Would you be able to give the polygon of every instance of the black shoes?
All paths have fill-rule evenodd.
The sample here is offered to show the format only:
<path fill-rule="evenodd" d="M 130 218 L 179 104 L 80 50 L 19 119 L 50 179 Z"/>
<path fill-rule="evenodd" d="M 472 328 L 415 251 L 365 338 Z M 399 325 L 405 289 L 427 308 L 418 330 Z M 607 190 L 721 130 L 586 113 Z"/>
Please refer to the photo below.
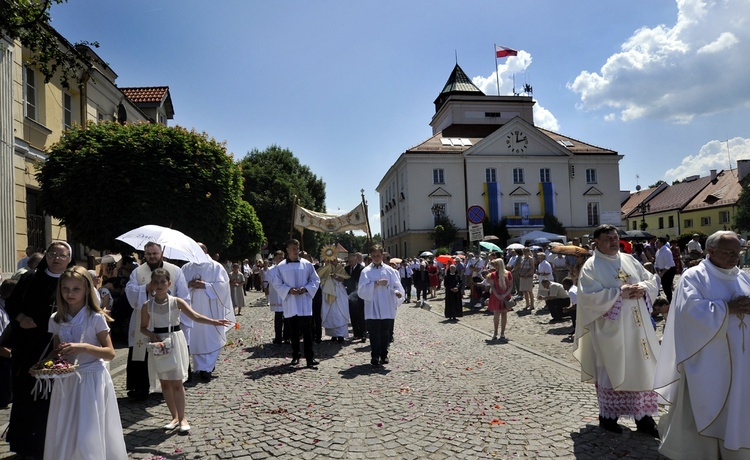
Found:
<path fill-rule="evenodd" d="M 371 363 L 372 367 L 376 368 L 380 367 L 380 363 L 379 359 L 375 358 L 374 357 L 371 361 Z"/>
<path fill-rule="evenodd" d="M 307 368 L 316 369 L 318 368 L 316 367 L 320 364 L 319 361 L 312 359 L 314 360 L 308 360 L 307 363 Z"/>
<path fill-rule="evenodd" d="M 387 357 L 381 357 L 380 362 L 380 364 L 385 365 L 385 364 L 389 364 L 389 361 Z"/>
<path fill-rule="evenodd" d="M 618 418 L 607 418 L 600 415 L 599 418 L 599 426 L 607 431 L 615 433 L 622 433 L 622 427 L 617 424 Z"/>
<path fill-rule="evenodd" d="M 200 380 L 203 382 L 208 382 L 210 381 L 212 377 L 212 373 L 210 372 L 205 371 L 201 371 L 199 372 Z"/>
<path fill-rule="evenodd" d="M 131 390 L 127 392 L 128 399 L 129 398 L 136 401 L 142 401 L 147 400 L 149 396 L 149 392 L 147 391 L 146 391 Z"/>
<path fill-rule="evenodd" d="M 641 432 L 650 436 L 657 437 L 658 439 L 659 435 L 656 423 L 651 416 L 645 416 L 638 420 L 635 421 L 637 427 L 637 431 Z"/>
<path fill-rule="evenodd" d="M 299 364 L 300 363 L 300 359 L 298 358 L 293 358 L 291 362 L 290 361 L 290 365 L 294 366 Z"/>

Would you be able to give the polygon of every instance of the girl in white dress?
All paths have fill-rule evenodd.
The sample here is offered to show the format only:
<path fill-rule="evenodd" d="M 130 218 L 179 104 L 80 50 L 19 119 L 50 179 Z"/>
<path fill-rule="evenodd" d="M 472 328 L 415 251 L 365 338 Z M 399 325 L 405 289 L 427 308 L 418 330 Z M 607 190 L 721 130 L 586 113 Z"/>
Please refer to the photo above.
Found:
<path fill-rule="evenodd" d="M 160 381 L 163 395 L 171 415 L 172 420 L 163 428 L 170 431 L 179 428 L 179 432 L 185 434 L 191 429 L 185 416 L 185 390 L 182 383 L 188 378 L 188 367 L 189 359 L 187 345 L 184 334 L 180 329 L 180 310 L 193 320 L 200 323 L 218 326 L 225 326 L 233 324 L 225 319 L 215 319 L 209 318 L 194 311 L 184 300 L 168 295 L 168 289 L 171 284 L 169 271 L 160 268 L 153 271 L 151 275 L 151 281 L 146 289 L 152 293 L 151 299 L 144 304 L 141 310 L 141 331 L 152 342 L 161 342 L 170 336 L 173 348 L 171 352 L 176 354 L 177 362 L 177 368 L 167 372 L 157 372 L 154 366 L 154 359 L 148 359 L 149 374 L 157 376 Z"/>
<path fill-rule="evenodd" d="M 53 357 L 60 355 L 70 362 L 77 360 L 78 367 L 76 374 L 54 381 L 47 424 L 44 459 L 98 460 L 103 459 L 128 459 L 116 396 L 110 374 L 105 368 L 104 360 L 111 361 L 115 356 L 107 322 L 112 320 L 101 310 L 90 275 L 81 267 L 75 266 L 65 270 L 60 277 L 57 292 L 57 311 L 49 319 L 49 332 L 53 334 Z"/>

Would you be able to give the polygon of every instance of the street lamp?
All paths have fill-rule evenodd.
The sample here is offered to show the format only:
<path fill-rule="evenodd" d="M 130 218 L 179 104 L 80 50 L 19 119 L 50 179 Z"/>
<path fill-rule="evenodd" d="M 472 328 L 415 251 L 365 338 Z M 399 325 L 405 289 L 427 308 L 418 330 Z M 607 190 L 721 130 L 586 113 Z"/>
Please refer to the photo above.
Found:
<path fill-rule="evenodd" d="M 647 227 L 647 225 L 645 222 L 645 214 L 650 211 L 650 205 L 646 203 L 642 202 L 634 208 L 634 209 L 642 214 L 641 231 L 645 231 Z"/>

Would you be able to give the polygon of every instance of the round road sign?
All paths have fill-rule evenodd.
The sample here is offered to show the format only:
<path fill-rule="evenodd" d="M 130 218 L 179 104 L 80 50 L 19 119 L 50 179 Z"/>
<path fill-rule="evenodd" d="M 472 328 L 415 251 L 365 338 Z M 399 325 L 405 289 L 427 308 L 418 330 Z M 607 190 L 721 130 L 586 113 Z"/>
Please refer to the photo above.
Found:
<path fill-rule="evenodd" d="M 480 224 L 485 220 L 486 216 L 485 210 L 481 206 L 475 205 L 468 208 L 467 213 L 468 219 L 470 223 L 476 224 Z"/>

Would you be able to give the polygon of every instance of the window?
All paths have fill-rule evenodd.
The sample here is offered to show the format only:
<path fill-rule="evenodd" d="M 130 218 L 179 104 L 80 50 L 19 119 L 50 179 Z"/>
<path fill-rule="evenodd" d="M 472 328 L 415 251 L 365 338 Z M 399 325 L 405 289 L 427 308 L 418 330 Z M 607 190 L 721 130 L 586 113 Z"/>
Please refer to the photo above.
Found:
<path fill-rule="evenodd" d="M 730 220 L 729 212 L 727 211 L 720 211 L 719 214 L 719 223 L 722 224 L 728 224 Z"/>
<path fill-rule="evenodd" d="M 486 178 L 485 182 L 489 183 L 493 183 L 497 182 L 496 177 L 496 168 L 486 168 L 485 172 Z"/>
<path fill-rule="evenodd" d="M 550 177 L 550 169 L 548 168 L 543 168 L 541 169 L 540 170 L 540 182 L 544 183 L 548 183 L 551 182 Z"/>
<path fill-rule="evenodd" d="M 659 217 L 658 220 L 659 229 L 663 229 L 664 227 L 664 219 L 663 217 Z"/>
<path fill-rule="evenodd" d="M 684 222 L 684 227 L 687 228 L 693 227 L 693 220 L 691 219 L 685 219 Z"/>
<path fill-rule="evenodd" d="M 597 170 L 595 169 L 586 169 L 586 183 L 589 184 L 596 184 L 597 182 Z"/>
<path fill-rule="evenodd" d="M 598 202 L 588 202 L 587 205 L 587 212 L 588 226 L 599 226 L 599 219 Z"/>
<path fill-rule="evenodd" d="M 637 221 L 633 221 L 632 224 L 632 230 L 637 230 L 638 228 L 637 229 L 638 225 L 638 222 Z"/>
<path fill-rule="evenodd" d="M 711 218 L 709 217 L 701 217 L 701 226 L 710 226 L 711 224 Z"/>
<path fill-rule="evenodd" d="M 674 223 L 674 216 L 669 216 L 668 219 L 668 226 L 669 228 L 673 228 L 675 226 Z"/>
<path fill-rule="evenodd" d="M 25 116 L 33 120 L 37 121 L 37 102 L 36 79 L 35 70 L 29 66 L 24 66 L 24 85 L 25 89 L 24 94 L 25 112 Z"/>
<path fill-rule="evenodd" d="M 72 97 L 68 92 L 63 92 L 63 129 L 71 129 L 73 122 L 73 102 Z"/>
<path fill-rule="evenodd" d="M 514 168 L 513 171 L 513 180 L 514 184 L 523 184 L 524 182 L 524 172 L 523 168 Z"/>
<path fill-rule="evenodd" d="M 514 203 L 514 215 L 517 216 L 521 216 L 522 214 L 522 207 L 528 207 L 528 204 L 524 202 L 518 202 Z"/>
<path fill-rule="evenodd" d="M 443 184 L 445 183 L 444 178 L 444 170 L 442 169 L 433 169 L 433 183 L 436 184 Z"/>

